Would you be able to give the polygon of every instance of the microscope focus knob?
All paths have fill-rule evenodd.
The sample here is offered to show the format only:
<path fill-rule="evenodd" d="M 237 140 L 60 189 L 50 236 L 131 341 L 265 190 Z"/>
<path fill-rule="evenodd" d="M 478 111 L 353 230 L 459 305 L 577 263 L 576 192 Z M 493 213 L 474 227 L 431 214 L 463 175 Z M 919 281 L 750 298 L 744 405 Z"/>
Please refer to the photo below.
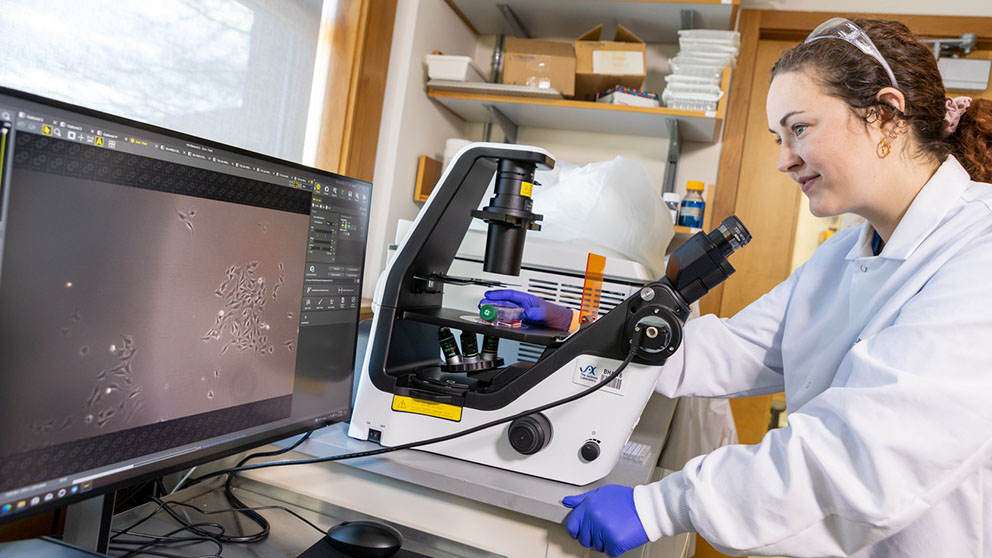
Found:
<path fill-rule="evenodd" d="M 585 461 L 590 462 L 599 457 L 600 453 L 600 448 L 598 443 L 594 441 L 588 441 L 580 448 L 580 455 Z"/>
<path fill-rule="evenodd" d="M 508 436 L 511 447 L 518 452 L 524 455 L 531 455 L 541 450 L 549 444 L 552 436 L 552 425 L 545 415 L 538 413 L 516 419 L 509 425 Z"/>

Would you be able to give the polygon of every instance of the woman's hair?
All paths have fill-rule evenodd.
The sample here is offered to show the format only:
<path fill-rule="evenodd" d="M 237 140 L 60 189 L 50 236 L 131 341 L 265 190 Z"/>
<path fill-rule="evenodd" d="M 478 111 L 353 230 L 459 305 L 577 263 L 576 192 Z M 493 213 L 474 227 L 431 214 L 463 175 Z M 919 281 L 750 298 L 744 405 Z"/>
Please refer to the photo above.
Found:
<path fill-rule="evenodd" d="M 945 131 L 946 95 L 941 77 L 931 49 L 918 41 L 904 24 L 893 21 L 856 19 L 852 22 L 862 29 L 871 39 L 890 66 L 906 102 L 904 114 L 897 115 L 905 119 L 919 146 L 918 156 L 931 157 L 940 164 L 951 153 L 960 161 L 973 180 L 992 183 L 992 101 L 975 99 L 961 117 L 956 130 L 948 136 Z M 881 107 L 876 95 L 882 88 L 891 86 L 891 81 L 880 63 L 844 40 L 827 39 L 803 43 L 785 52 L 772 69 L 772 80 L 778 74 L 803 71 L 820 82 L 827 94 L 845 101 L 857 115 L 866 119 L 871 111 L 884 119 L 897 116 L 894 111 Z"/>

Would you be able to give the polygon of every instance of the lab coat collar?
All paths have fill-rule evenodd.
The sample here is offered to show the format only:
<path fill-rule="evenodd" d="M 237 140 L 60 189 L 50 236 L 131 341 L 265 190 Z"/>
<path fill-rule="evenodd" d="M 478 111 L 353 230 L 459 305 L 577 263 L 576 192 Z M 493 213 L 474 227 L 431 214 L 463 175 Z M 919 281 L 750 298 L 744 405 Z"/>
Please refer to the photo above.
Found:
<path fill-rule="evenodd" d="M 915 250 L 923 241 L 941 222 L 954 205 L 958 203 L 961 195 L 970 183 L 970 178 L 967 172 L 953 156 L 949 156 L 917 195 L 878 257 L 896 260 L 904 260 L 910 257 Z M 866 221 L 861 228 L 858 241 L 852 248 L 845 259 L 850 260 L 863 257 L 872 257 L 871 240 L 875 229 Z"/>

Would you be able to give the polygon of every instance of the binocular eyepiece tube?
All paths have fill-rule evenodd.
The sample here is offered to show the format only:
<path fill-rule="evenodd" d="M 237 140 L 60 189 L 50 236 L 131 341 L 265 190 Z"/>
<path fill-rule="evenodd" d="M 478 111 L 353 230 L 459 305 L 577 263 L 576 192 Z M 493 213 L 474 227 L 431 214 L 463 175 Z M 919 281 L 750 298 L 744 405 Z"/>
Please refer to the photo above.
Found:
<path fill-rule="evenodd" d="M 698 233 L 692 237 L 670 255 L 666 270 L 666 277 L 671 284 L 688 303 L 692 303 L 731 275 L 735 271 L 727 260 L 730 255 L 750 242 L 751 235 L 740 220 L 735 216 L 729 216 L 717 228 L 708 234 Z"/>

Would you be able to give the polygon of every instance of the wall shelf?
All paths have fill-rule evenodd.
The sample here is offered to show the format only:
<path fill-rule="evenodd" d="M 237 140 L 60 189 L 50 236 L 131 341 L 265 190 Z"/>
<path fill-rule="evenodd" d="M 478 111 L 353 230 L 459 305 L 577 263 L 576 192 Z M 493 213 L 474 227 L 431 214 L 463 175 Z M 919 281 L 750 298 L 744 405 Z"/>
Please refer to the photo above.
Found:
<path fill-rule="evenodd" d="M 693 28 L 731 30 L 740 0 L 698 0 L 682 1 L 660 0 L 655 1 L 551 0 L 503 0 L 498 3 L 491 0 L 448 0 L 462 15 L 464 20 L 479 34 L 503 34 L 514 35 L 514 31 L 504 17 L 497 4 L 505 4 L 511 9 L 531 37 L 575 38 L 597 24 L 604 24 L 607 37 L 611 37 L 616 24 L 621 24 L 648 43 L 677 43 L 677 32 L 681 27 L 681 11 L 689 10 L 693 11 Z"/>
<path fill-rule="evenodd" d="M 679 122 L 679 134 L 683 140 L 711 143 L 718 138 L 726 109 L 726 94 L 720 101 L 715 112 L 676 110 L 663 107 L 654 108 L 617 105 L 584 101 L 543 99 L 486 94 L 444 91 L 428 87 L 427 95 L 467 122 L 486 122 L 490 116 L 487 106 L 494 106 L 516 124 L 522 126 L 662 138 L 670 137 L 666 120 L 673 119 Z M 725 68 L 720 90 L 728 91 L 730 71 Z"/>

